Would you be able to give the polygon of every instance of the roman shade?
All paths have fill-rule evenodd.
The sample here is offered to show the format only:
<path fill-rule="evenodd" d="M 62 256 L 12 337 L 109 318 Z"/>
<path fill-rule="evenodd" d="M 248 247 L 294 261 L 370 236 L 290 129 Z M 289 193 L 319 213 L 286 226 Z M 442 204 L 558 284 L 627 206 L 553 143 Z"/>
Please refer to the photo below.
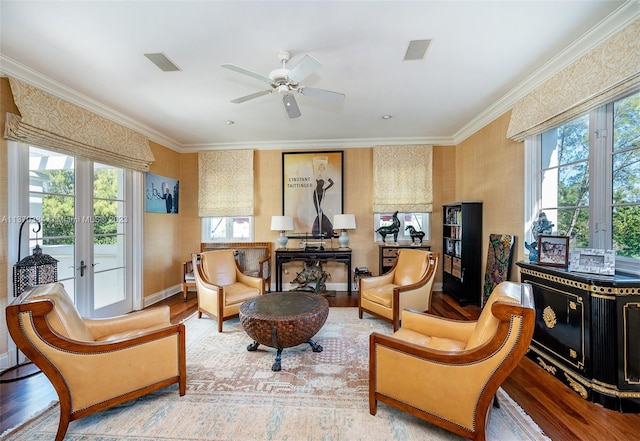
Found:
<path fill-rule="evenodd" d="M 75 156 L 81 156 L 96 162 L 139 171 L 147 171 L 154 160 L 147 138 L 140 134 L 108 119 L 14 78 L 9 78 L 12 94 L 20 115 L 8 113 L 4 137 L 8 139 L 21 142 Z"/>
<path fill-rule="evenodd" d="M 198 153 L 198 169 L 199 179 L 198 202 L 198 213 L 199 217 L 228 216 L 250 216 L 254 214 L 254 179 L 253 160 L 254 154 L 253 150 L 232 150 L 230 151 L 207 151 Z"/>
<path fill-rule="evenodd" d="M 397 211 L 402 213 L 419 212 L 432 212 L 433 199 L 432 182 L 432 145 L 406 145 L 402 146 L 374 146 L 373 151 L 373 213 L 385 213 Z"/>
<path fill-rule="evenodd" d="M 576 118 L 589 110 L 602 105 L 640 88 L 640 18 L 635 20 L 576 60 L 518 101 L 513 108 L 507 136 L 517 141 L 522 141 L 529 136 L 538 134 Z"/>

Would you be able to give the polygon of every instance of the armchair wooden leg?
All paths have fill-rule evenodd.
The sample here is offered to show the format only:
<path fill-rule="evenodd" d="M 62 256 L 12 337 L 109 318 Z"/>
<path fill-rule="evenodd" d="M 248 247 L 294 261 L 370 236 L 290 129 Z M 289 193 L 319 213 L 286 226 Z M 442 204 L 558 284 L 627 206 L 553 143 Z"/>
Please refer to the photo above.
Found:
<path fill-rule="evenodd" d="M 360 319 L 364 318 L 363 317 L 363 312 L 360 308 L 358 311 L 359 320 Z"/>

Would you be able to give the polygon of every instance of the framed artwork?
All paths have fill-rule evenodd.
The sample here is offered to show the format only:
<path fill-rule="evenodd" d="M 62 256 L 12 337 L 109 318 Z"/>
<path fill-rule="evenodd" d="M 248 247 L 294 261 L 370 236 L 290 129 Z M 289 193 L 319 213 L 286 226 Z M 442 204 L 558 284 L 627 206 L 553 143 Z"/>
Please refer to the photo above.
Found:
<path fill-rule="evenodd" d="M 515 236 L 503 234 L 490 234 L 486 268 L 485 272 L 483 294 L 483 300 L 482 304 L 484 305 L 496 286 L 500 283 L 509 279 L 513 256 L 513 252 L 515 240 Z"/>
<path fill-rule="evenodd" d="M 593 249 L 587 249 L 577 248 L 570 251 L 569 271 L 589 273 L 605 275 L 615 275 L 615 250 Z"/>
<path fill-rule="evenodd" d="M 283 215 L 290 216 L 294 218 L 294 231 L 299 234 L 310 235 L 315 238 L 321 238 L 336 237 L 332 224 L 334 215 L 343 213 L 343 151 L 323 151 L 319 152 L 282 152 L 283 180 L 282 188 L 283 198 Z"/>
<path fill-rule="evenodd" d="M 145 175 L 145 211 L 148 212 L 160 213 L 177 214 L 179 206 L 179 181 L 174 179 L 161 176 L 147 172 Z"/>
<path fill-rule="evenodd" d="M 537 263 L 541 265 L 563 267 L 568 267 L 569 249 L 569 237 L 565 236 L 539 235 L 538 240 L 538 259 Z"/>

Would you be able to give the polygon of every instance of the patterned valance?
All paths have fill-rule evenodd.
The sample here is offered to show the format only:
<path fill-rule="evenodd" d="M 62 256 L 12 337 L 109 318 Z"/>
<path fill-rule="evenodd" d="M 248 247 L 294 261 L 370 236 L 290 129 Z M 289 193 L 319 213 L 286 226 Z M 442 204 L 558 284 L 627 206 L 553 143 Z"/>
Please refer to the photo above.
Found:
<path fill-rule="evenodd" d="M 373 213 L 387 213 L 397 211 L 402 213 L 409 212 L 432 212 L 433 208 L 432 173 L 432 145 L 408 145 L 404 146 L 377 146 L 373 148 Z"/>
<path fill-rule="evenodd" d="M 520 142 L 529 136 L 541 133 L 577 117 L 592 109 L 640 88 L 640 19 L 637 19 L 582 56 L 517 102 L 513 109 L 507 136 Z"/>
<path fill-rule="evenodd" d="M 198 216 L 202 217 L 237 216 L 249 216 L 254 214 L 254 175 L 253 162 L 254 154 L 253 150 L 233 150 L 229 151 L 210 151 L 198 153 L 199 179 L 198 208 Z"/>
<path fill-rule="evenodd" d="M 8 114 L 5 130 L 5 138 L 76 156 L 81 156 L 96 162 L 139 171 L 147 171 L 154 160 L 147 138 L 134 131 L 85 109 L 54 96 L 33 86 L 13 78 L 9 78 L 12 94 L 20 115 Z"/>

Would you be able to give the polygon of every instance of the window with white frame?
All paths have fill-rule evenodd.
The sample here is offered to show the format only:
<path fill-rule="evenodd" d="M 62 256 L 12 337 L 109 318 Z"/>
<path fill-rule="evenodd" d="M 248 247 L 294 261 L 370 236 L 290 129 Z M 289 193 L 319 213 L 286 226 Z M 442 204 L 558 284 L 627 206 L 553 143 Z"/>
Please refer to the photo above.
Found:
<path fill-rule="evenodd" d="M 529 182 L 531 199 L 531 216 L 543 211 L 554 225 L 553 233 L 570 236 L 570 246 L 577 248 L 613 249 L 616 253 L 616 271 L 640 275 L 640 91 L 598 108 L 581 117 L 534 137 L 526 142 L 527 155 L 533 165 Z"/>
<path fill-rule="evenodd" d="M 400 222 L 400 229 L 398 235 L 398 241 L 412 241 L 410 227 L 413 227 L 414 231 L 420 232 L 424 232 L 423 242 L 428 242 L 430 239 L 430 213 L 398 213 L 398 218 Z M 374 216 L 374 241 L 382 244 L 382 238 L 380 234 L 376 233 L 377 229 L 383 226 L 388 226 L 392 225 L 393 217 L 393 213 L 376 213 Z M 393 241 L 392 235 L 387 235 L 386 242 Z M 416 243 L 420 240 L 415 239 Z"/>
<path fill-rule="evenodd" d="M 227 217 L 216 217 L 202 218 L 202 242 L 249 242 L 253 241 L 253 216 L 229 216 Z"/>

